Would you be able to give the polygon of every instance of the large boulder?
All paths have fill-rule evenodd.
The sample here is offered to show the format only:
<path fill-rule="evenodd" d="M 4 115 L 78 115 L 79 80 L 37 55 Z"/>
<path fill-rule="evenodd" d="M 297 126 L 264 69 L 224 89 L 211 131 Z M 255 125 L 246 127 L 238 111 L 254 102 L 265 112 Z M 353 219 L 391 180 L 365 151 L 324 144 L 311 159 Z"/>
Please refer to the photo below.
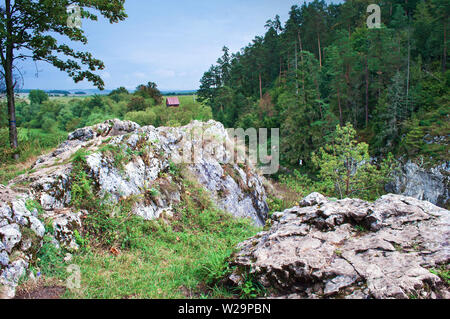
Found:
<path fill-rule="evenodd" d="M 448 284 L 429 270 L 448 267 L 450 256 L 449 240 L 450 236 L 450 212 L 427 202 L 404 196 L 388 194 L 371 203 L 356 199 L 330 200 L 315 192 L 302 200 L 297 207 L 273 214 L 271 228 L 244 242 L 239 245 L 240 251 L 233 256 L 232 265 L 237 267 L 228 279 L 233 283 L 240 286 L 250 273 L 253 278 L 266 287 L 272 296 L 298 298 L 450 298 Z"/>

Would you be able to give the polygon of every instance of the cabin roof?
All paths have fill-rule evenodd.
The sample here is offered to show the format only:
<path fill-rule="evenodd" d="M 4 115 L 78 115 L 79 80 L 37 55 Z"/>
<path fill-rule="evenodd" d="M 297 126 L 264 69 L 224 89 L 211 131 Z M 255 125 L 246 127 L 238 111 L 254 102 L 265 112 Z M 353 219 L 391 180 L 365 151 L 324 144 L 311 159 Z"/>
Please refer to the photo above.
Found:
<path fill-rule="evenodd" d="M 167 105 L 179 105 L 180 103 L 178 97 L 167 97 Z"/>

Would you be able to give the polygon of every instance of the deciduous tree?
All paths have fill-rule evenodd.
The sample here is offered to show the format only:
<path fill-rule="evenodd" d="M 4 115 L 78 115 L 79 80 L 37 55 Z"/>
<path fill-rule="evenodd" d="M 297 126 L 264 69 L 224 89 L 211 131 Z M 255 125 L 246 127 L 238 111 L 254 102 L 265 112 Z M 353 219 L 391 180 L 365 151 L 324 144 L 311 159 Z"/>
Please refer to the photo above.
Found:
<path fill-rule="evenodd" d="M 93 73 L 104 68 L 103 62 L 93 57 L 91 53 L 79 51 L 72 48 L 67 44 L 58 41 L 55 34 L 66 37 L 71 41 L 87 44 L 87 40 L 83 30 L 67 22 L 72 13 L 67 10 L 68 5 L 77 5 L 80 9 L 80 17 L 94 21 L 98 19 L 98 14 L 102 15 L 111 23 L 115 23 L 125 19 L 124 0 L 27 0 L 5 0 L 4 4 L 0 6 L 0 49 L 1 71 L 5 79 L 9 119 L 10 136 L 10 144 L 13 149 L 18 148 L 14 93 L 16 85 L 13 73 L 18 61 L 27 59 L 48 62 L 60 70 L 65 72 L 77 82 L 87 79 L 100 89 L 104 88 L 104 83 L 99 75 Z M 18 158 L 18 153 L 13 157 Z"/>

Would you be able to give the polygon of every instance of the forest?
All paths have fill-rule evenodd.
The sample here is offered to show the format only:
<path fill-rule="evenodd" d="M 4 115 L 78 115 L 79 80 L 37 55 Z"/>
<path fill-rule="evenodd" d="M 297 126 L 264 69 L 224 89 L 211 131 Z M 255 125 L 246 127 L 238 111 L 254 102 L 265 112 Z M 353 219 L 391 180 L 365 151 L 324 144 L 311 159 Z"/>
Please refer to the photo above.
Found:
<path fill-rule="evenodd" d="M 214 118 L 222 122 L 228 127 L 279 127 L 281 131 L 281 150 L 282 162 L 287 166 L 298 167 L 301 162 L 306 170 L 315 170 L 310 156 L 329 142 L 337 124 L 342 126 L 349 123 L 356 129 L 358 141 L 369 143 L 370 155 L 374 158 L 385 158 L 389 152 L 399 157 L 412 159 L 423 158 L 434 163 L 448 158 L 448 147 L 443 143 L 432 143 L 439 138 L 448 138 L 449 126 L 449 102 L 450 74 L 447 69 L 448 19 L 450 8 L 449 2 L 444 0 L 418 1 L 380 1 L 381 13 L 381 28 L 367 28 L 366 20 L 369 15 L 366 10 L 371 1 L 362 0 L 346 1 L 341 4 L 328 4 L 324 1 L 316 0 L 291 8 L 288 20 L 283 25 L 277 15 L 265 24 L 266 32 L 263 36 L 256 36 L 252 42 L 238 52 L 232 53 L 225 45 L 222 55 L 202 77 L 199 98 L 212 108 Z"/>

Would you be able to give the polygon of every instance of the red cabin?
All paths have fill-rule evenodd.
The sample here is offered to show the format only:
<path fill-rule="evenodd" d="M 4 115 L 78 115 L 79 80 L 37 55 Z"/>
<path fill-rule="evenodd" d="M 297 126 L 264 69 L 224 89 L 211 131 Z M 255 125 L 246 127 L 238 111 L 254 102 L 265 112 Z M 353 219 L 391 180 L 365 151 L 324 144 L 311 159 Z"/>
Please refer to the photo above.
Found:
<path fill-rule="evenodd" d="M 166 100 L 166 106 L 169 107 L 179 107 L 180 105 L 180 103 L 178 97 L 168 97 Z"/>

